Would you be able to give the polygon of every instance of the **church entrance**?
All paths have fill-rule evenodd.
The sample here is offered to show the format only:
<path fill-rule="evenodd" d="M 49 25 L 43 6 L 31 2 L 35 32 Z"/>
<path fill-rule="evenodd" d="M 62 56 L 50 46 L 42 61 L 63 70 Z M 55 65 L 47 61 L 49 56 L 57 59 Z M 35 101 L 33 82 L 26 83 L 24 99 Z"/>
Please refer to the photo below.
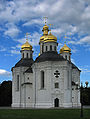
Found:
<path fill-rule="evenodd" d="M 55 107 L 59 107 L 59 99 L 57 97 L 54 101 L 54 105 Z"/>

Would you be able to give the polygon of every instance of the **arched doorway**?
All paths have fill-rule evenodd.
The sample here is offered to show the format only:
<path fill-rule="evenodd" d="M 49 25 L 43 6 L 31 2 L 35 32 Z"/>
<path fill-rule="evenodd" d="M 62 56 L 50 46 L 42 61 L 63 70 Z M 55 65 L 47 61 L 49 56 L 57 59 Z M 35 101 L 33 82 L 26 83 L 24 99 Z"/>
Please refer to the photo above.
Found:
<path fill-rule="evenodd" d="M 54 101 L 54 105 L 55 107 L 59 107 L 59 99 L 57 97 Z"/>

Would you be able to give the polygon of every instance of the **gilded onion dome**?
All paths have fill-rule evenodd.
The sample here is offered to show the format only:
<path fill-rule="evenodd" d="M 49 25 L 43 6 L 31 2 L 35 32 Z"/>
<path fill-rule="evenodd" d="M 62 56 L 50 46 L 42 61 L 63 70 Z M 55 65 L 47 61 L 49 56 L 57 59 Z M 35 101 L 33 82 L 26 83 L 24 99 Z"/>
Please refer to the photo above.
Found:
<path fill-rule="evenodd" d="M 30 45 L 28 41 L 26 41 L 26 43 L 21 46 L 21 50 L 32 50 L 32 46 Z"/>
<path fill-rule="evenodd" d="M 40 42 L 44 40 L 44 39 L 48 34 L 49 29 L 47 25 L 45 24 L 43 27 L 43 31 L 42 29 L 43 33 L 43 36 L 41 36 L 40 41 Z"/>
<path fill-rule="evenodd" d="M 44 42 L 57 42 L 57 38 L 53 35 L 52 35 L 51 31 L 44 39 Z"/>
<path fill-rule="evenodd" d="M 71 51 L 71 50 L 65 43 L 64 45 L 60 50 L 61 55 L 63 52 L 67 52 L 70 53 Z"/>

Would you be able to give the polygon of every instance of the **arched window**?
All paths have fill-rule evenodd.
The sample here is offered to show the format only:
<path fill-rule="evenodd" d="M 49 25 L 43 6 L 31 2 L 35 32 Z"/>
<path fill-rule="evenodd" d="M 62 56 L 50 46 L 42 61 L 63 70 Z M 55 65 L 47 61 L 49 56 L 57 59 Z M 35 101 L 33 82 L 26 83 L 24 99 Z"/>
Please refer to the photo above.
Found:
<path fill-rule="evenodd" d="M 45 88 L 44 87 L 44 71 L 41 71 L 41 89 Z"/>
<path fill-rule="evenodd" d="M 19 91 L 19 75 L 17 75 L 17 83 L 16 81 L 17 85 L 16 87 L 18 88 L 15 90 Z"/>
<path fill-rule="evenodd" d="M 56 46 L 54 46 L 54 51 L 56 51 Z"/>
<path fill-rule="evenodd" d="M 22 55 L 23 59 L 24 57 L 24 52 Z"/>
<path fill-rule="evenodd" d="M 28 57 L 28 52 L 27 54 L 27 59 Z"/>
<path fill-rule="evenodd" d="M 46 45 L 46 50 L 47 52 L 48 48 Z"/>
<path fill-rule="evenodd" d="M 52 51 L 52 45 L 50 45 L 50 51 Z"/>

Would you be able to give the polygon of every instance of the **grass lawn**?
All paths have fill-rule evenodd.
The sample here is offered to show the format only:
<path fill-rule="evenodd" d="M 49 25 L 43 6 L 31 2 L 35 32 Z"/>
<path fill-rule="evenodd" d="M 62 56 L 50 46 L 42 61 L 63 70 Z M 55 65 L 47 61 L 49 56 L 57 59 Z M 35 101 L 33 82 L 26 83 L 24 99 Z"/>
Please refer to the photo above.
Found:
<path fill-rule="evenodd" d="M 0 109 L 0 119 L 81 119 L 80 116 L 80 109 Z M 90 109 L 84 109 L 84 118 L 82 119 L 90 119 Z"/>

